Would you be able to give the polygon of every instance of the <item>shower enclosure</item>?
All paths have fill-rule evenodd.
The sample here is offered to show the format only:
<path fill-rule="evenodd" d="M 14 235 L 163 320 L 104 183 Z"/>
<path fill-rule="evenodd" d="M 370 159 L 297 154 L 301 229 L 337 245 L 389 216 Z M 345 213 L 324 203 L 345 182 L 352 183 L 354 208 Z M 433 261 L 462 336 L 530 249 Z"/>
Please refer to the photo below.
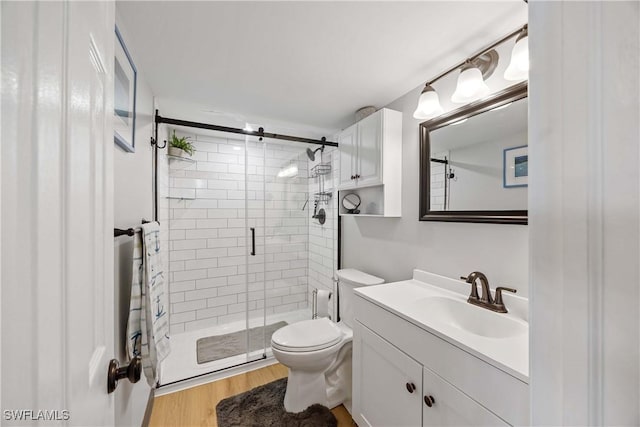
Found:
<path fill-rule="evenodd" d="M 161 366 L 161 385 L 270 357 L 270 337 L 276 329 L 290 323 L 311 317 L 310 294 L 314 288 L 332 289 L 335 258 L 336 217 L 332 196 L 333 146 L 317 152 L 313 161 L 306 151 L 310 144 L 290 142 L 218 132 L 175 127 L 176 135 L 189 137 L 197 150 L 191 159 L 163 155 L 165 171 L 161 186 L 161 216 L 168 219 L 168 271 L 171 309 L 170 314 L 172 352 Z M 314 217 L 322 207 L 326 212 L 323 225 Z M 321 163 L 327 172 L 323 178 L 314 175 Z M 317 193 L 320 181 L 324 188 L 322 197 Z"/>

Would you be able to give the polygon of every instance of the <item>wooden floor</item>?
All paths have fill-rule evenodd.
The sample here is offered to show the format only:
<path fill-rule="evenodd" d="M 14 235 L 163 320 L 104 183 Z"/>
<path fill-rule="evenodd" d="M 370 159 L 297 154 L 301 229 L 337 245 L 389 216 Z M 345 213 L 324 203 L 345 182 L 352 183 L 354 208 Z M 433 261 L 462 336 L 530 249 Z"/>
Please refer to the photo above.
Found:
<path fill-rule="evenodd" d="M 249 390 L 253 388 L 287 376 L 287 368 L 279 363 L 256 370 L 189 389 L 155 398 L 150 421 L 150 427 L 179 426 L 210 426 L 217 427 L 216 406 L 220 400 Z M 347 410 L 342 405 L 332 410 L 338 421 L 338 427 L 349 427 L 353 426 L 351 417 Z"/>

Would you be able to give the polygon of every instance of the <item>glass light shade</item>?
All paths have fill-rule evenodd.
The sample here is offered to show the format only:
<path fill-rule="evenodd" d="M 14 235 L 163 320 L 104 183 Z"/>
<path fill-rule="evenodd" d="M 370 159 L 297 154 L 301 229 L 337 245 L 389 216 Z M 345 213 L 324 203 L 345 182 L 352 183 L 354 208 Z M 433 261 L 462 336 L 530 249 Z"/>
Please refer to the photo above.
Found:
<path fill-rule="evenodd" d="M 528 35 L 523 37 L 519 37 L 512 50 L 511 61 L 504 74 L 504 79 L 512 81 L 524 80 L 528 78 L 529 64 Z"/>
<path fill-rule="evenodd" d="M 463 68 L 458 78 L 456 90 L 452 96 L 451 100 L 456 103 L 466 103 L 474 101 L 483 97 L 489 93 L 489 89 L 484 80 L 481 71 L 475 67 L 466 67 L 468 68 Z"/>
<path fill-rule="evenodd" d="M 440 103 L 438 93 L 428 84 L 423 90 L 419 98 L 418 105 L 413 115 L 414 118 L 419 119 L 427 119 L 438 115 L 442 113 L 443 109 Z"/>

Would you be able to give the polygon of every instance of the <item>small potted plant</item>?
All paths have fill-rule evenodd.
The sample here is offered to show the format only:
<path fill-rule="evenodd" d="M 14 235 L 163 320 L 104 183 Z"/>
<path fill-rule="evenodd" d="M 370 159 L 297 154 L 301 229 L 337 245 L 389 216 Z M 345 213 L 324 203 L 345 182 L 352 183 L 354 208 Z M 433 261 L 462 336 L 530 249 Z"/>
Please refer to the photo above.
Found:
<path fill-rule="evenodd" d="M 169 155 L 180 157 L 192 156 L 195 150 L 194 145 L 187 140 L 191 137 L 177 137 L 174 130 L 172 135 L 168 152 Z"/>

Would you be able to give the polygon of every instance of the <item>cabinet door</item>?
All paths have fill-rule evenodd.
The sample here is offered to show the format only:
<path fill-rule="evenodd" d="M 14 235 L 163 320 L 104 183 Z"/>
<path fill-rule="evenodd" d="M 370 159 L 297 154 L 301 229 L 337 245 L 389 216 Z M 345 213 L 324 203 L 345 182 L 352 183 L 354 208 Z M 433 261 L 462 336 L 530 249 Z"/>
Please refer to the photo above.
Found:
<path fill-rule="evenodd" d="M 508 424 L 450 384 L 425 367 L 423 373 L 423 394 L 422 398 L 423 412 L 423 426 L 508 426 Z M 429 408 L 426 399 L 432 404 Z"/>
<path fill-rule="evenodd" d="M 355 320 L 354 325 L 353 373 L 353 419 L 361 427 L 369 426 L 382 427 L 392 426 L 397 427 L 415 427 L 421 425 L 422 385 L 422 366 L 417 362 L 380 337 Z"/>
<path fill-rule="evenodd" d="M 340 180 L 339 187 L 342 189 L 354 188 L 356 184 L 356 180 L 351 178 L 355 175 L 355 164 L 357 152 L 356 146 L 357 142 L 357 135 L 358 125 L 356 124 L 344 130 L 339 137 L 340 167 Z"/>
<path fill-rule="evenodd" d="M 358 123 L 358 133 L 357 137 L 358 141 L 358 151 L 355 172 L 358 177 L 357 182 L 358 186 L 366 186 L 382 184 L 382 139 L 383 109 L 367 117 Z"/>

